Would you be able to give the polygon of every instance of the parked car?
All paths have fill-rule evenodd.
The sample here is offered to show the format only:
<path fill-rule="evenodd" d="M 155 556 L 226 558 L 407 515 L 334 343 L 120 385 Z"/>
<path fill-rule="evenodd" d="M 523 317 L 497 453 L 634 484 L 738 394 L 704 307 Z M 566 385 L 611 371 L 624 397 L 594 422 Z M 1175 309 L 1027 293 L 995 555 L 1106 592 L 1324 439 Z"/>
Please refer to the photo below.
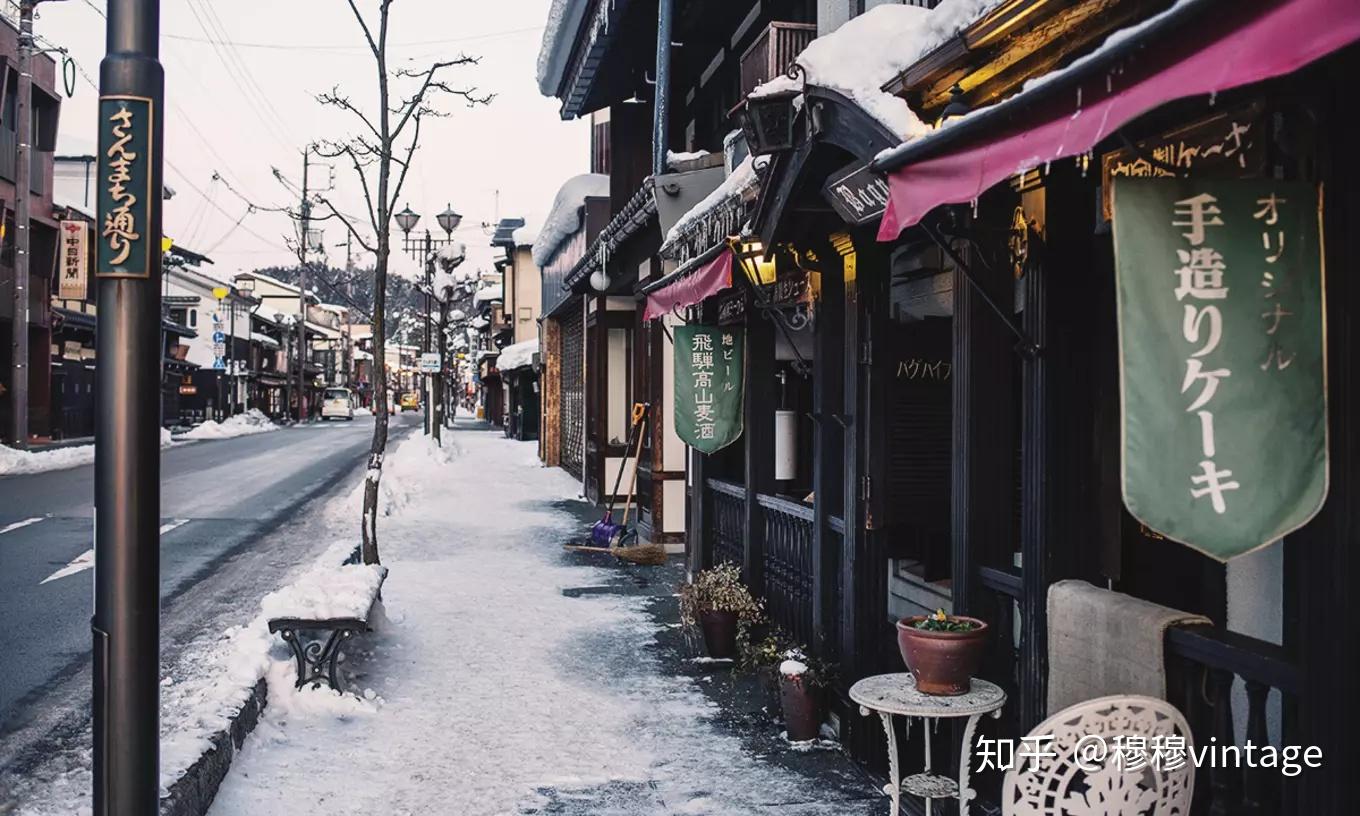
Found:
<path fill-rule="evenodd" d="M 350 390 L 346 388 L 329 388 L 324 392 L 321 409 L 321 416 L 322 420 L 338 419 L 353 420 L 354 416 L 352 397 Z"/>
<path fill-rule="evenodd" d="M 415 391 L 407 391 L 402 394 L 400 401 L 401 412 L 412 411 L 418 411 L 420 408 L 420 401 L 419 392 Z"/>

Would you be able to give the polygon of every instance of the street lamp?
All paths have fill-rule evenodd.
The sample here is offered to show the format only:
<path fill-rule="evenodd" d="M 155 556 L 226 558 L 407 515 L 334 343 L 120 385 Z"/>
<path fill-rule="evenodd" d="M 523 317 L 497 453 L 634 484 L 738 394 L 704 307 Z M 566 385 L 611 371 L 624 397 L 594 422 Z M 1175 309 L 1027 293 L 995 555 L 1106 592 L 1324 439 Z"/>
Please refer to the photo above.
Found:
<path fill-rule="evenodd" d="M 445 231 L 446 235 L 451 235 L 452 232 L 457 229 L 461 222 L 462 216 L 455 212 L 449 204 L 445 210 L 435 217 L 440 227 Z M 398 214 L 398 220 L 402 216 Z"/>
<path fill-rule="evenodd" d="M 408 204 L 402 211 L 397 213 L 394 217 L 404 234 L 409 235 L 410 231 L 414 228 L 420 219 L 420 215 L 412 211 Z"/>

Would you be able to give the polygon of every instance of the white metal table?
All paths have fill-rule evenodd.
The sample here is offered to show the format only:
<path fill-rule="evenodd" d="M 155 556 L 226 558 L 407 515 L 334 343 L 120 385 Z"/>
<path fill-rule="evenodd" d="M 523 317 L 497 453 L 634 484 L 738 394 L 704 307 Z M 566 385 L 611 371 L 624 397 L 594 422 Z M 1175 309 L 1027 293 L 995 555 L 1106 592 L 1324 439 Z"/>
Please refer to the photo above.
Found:
<path fill-rule="evenodd" d="M 851 700 L 859 705 L 861 714 L 867 716 L 872 712 L 879 715 L 887 736 L 890 779 L 883 792 L 892 798 L 891 816 L 899 816 L 901 795 L 904 791 L 924 799 L 927 816 L 932 813 L 932 799 L 957 798 L 960 816 L 968 816 L 969 801 L 977 795 L 969 786 L 972 741 L 979 718 L 987 714 L 998 719 L 1006 698 L 1005 692 L 995 684 L 975 678 L 971 679 L 971 689 L 967 694 L 955 696 L 928 695 L 918 691 L 914 676 L 909 673 L 894 673 L 868 677 L 855 683 L 848 692 Z M 931 720 L 967 717 L 960 754 L 959 780 L 931 772 Z M 909 739 L 912 718 L 921 718 L 924 732 L 924 767 L 923 772 L 901 777 L 896 734 L 891 720 L 894 715 L 904 716 Z"/>

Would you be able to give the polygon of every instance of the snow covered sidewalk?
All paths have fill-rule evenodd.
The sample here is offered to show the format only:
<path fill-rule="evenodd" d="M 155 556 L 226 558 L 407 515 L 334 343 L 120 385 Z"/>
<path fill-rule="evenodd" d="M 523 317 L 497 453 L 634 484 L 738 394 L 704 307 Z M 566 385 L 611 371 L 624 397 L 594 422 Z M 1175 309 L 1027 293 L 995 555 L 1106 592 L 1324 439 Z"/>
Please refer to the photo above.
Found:
<path fill-rule="evenodd" d="M 886 802 L 839 752 L 820 752 L 837 770 L 830 774 L 795 770 L 777 754 L 794 749 L 764 750 L 727 727 L 704 687 L 718 678 L 674 671 L 683 661 L 660 643 L 676 633 L 657 607 L 671 608 L 679 569 L 586 565 L 559 546 L 584 534 L 585 506 L 572 501 L 578 485 L 559 470 L 539 467 L 533 444 L 513 442 L 471 420 L 461 420 L 440 452 L 416 436 L 390 454 L 383 481 L 389 512 L 379 525 L 383 560 L 390 572 L 383 589 L 385 616 L 375 632 L 352 640 L 345 668 L 359 697 L 338 698 L 324 690 L 291 693 L 291 674 L 275 649 L 268 708 L 219 791 L 211 816 L 258 816 L 323 810 L 335 814 L 659 814 L 853 814 L 882 812 Z"/>

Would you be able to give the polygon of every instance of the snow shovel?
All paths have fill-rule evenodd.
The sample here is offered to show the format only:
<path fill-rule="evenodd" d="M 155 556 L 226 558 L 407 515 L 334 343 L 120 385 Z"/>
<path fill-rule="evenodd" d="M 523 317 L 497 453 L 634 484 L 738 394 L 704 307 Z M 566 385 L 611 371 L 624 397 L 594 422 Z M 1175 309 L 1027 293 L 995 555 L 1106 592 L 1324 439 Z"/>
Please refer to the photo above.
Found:
<path fill-rule="evenodd" d="M 603 548 L 618 546 L 626 530 L 626 525 L 613 522 L 614 499 L 617 495 L 628 460 L 626 456 L 620 467 L 607 509 L 602 519 L 592 527 L 590 540 L 592 545 Z M 627 450 L 633 450 L 635 441 L 639 450 L 642 442 L 641 429 L 647 410 L 647 405 L 643 403 L 635 403 L 632 412 L 632 421 L 627 442 Z"/>

